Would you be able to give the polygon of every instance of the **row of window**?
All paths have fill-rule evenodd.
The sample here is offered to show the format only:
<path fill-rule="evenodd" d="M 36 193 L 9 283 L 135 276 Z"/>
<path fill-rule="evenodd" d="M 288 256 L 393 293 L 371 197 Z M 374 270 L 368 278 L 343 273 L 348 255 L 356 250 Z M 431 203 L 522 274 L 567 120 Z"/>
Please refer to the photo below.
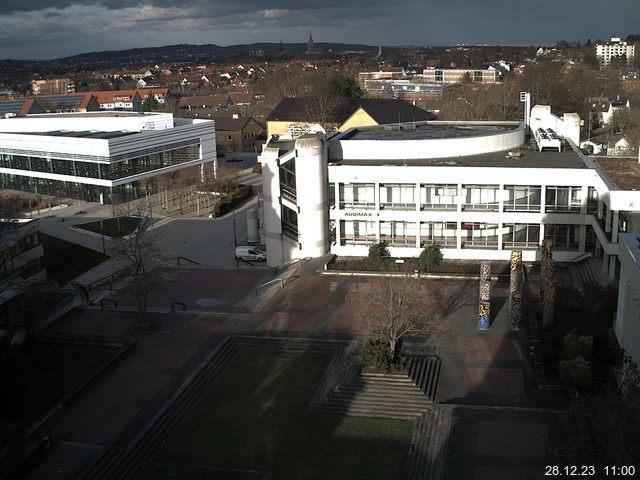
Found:
<path fill-rule="evenodd" d="M 0 167 L 13 169 L 99 179 L 114 180 L 171 166 L 199 159 L 199 145 L 193 145 L 129 159 L 114 163 L 100 163 L 55 159 L 31 156 L 23 156 L 8 154 L 0 154 Z"/>
<path fill-rule="evenodd" d="M 415 210 L 418 203 L 421 210 L 457 210 L 458 198 L 464 210 L 499 211 L 500 196 L 502 195 L 504 211 L 540 211 L 542 204 L 542 188 L 538 186 L 505 185 L 503 190 L 497 185 L 461 185 L 460 194 L 457 184 L 414 184 L 380 184 L 378 192 L 379 209 L 406 210 Z M 376 209 L 376 186 L 372 183 L 339 183 L 339 209 Z M 581 187 L 571 186 L 546 186 L 544 200 L 545 211 L 554 212 L 579 212 L 581 207 Z M 598 193 L 593 187 L 589 187 L 587 206 L 589 213 L 597 213 Z"/>
<path fill-rule="evenodd" d="M 459 232 L 463 248 L 498 248 L 498 237 L 501 236 L 503 248 L 507 249 L 516 248 L 521 249 L 538 248 L 540 241 L 540 224 L 495 224 L 483 222 L 461 223 L 459 231 L 457 222 L 439 222 L 371 221 L 340 221 L 340 245 L 367 245 L 380 241 L 391 246 L 415 247 L 417 243 L 422 247 L 428 244 L 436 243 L 444 247 L 456 248 Z M 579 239 L 579 225 L 554 225 L 550 224 L 545 226 L 545 238 L 552 239 L 556 248 L 563 250 L 577 250 Z"/>

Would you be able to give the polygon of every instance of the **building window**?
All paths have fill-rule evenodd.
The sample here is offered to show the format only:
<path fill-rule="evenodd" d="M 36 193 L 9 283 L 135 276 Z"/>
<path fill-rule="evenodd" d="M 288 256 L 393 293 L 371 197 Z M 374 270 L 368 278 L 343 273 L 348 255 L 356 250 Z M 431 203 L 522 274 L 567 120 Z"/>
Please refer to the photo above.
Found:
<path fill-rule="evenodd" d="M 549 239 L 553 241 L 553 248 L 559 250 L 577 250 L 579 245 L 579 226 L 575 225 L 559 225 L 551 224 L 545 226 L 545 239 Z"/>
<path fill-rule="evenodd" d="M 545 209 L 549 212 L 579 212 L 581 205 L 580 195 L 581 187 L 569 186 L 546 186 L 545 203 Z"/>
<path fill-rule="evenodd" d="M 295 169 L 295 159 L 292 159 L 282 164 L 281 164 L 279 169 L 280 173 L 280 180 L 282 196 L 294 202 L 298 201 L 297 200 L 296 178 Z"/>
<path fill-rule="evenodd" d="M 339 187 L 340 209 L 375 209 L 375 185 L 372 183 L 340 183 Z"/>
<path fill-rule="evenodd" d="M 405 210 L 413 210 L 416 208 L 415 199 L 415 191 L 416 185 L 412 184 L 380 184 L 380 209 Z"/>
<path fill-rule="evenodd" d="M 462 196 L 464 200 L 463 209 L 464 210 L 498 211 L 499 207 L 498 197 L 499 185 L 462 185 Z"/>
<path fill-rule="evenodd" d="M 504 189 L 505 193 L 504 202 L 504 211 L 540 211 L 541 205 L 541 186 L 505 185 Z"/>
<path fill-rule="evenodd" d="M 587 210 L 587 214 L 597 214 L 598 210 L 598 205 L 599 195 L 595 187 L 588 187 Z"/>
<path fill-rule="evenodd" d="M 380 241 L 392 247 L 416 247 L 416 223 L 412 222 L 398 221 L 382 221 L 380 224 Z"/>
<path fill-rule="evenodd" d="M 376 243 L 377 222 L 369 221 L 340 221 L 340 232 L 341 234 L 340 245 L 366 245 Z"/>
<path fill-rule="evenodd" d="M 498 225 L 480 222 L 473 222 L 471 223 L 462 223 L 461 227 L 462 233 L 462 248 L 483 248 L 498 249 Z"/>
<path fill-rule="evenodd" d="M 456 233 L 457 229 L 457 222 L 420 222 L 420 247 L 423 248 L 427 245 L 432 244 L 437 244 L 443 247 L 451 247 L 455 248 L 457 245 L 457 237 Z"/>
<path fill-rule="evenodd" d="M 454 184 L 424 184 L 420 186 L 420 204 L 421 210 L 457 210 L 457 203 L 458 187 Z"/>
<path fill-rule="evenodd" d="M 540 224 L 503 224 L 503 234 L 502 236 L 504 249 L 517 249 L 538 248 L 539 242 L 540 228 Z"/>
<path fill-rule="evenodd" d="M 297 212 L 283 205 L 282 206 L 282 230 L 283 234 L 297 241 L 299 236 L 298 233 L 298 223 Z"/>

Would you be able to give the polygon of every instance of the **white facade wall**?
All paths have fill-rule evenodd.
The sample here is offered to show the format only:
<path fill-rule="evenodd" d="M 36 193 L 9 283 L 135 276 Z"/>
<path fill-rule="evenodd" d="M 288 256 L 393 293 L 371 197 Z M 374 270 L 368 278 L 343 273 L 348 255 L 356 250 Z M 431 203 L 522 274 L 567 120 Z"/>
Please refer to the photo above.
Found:
<path fill-rule="evenodd" d="M 126 184 L 171 171 L 202 164 L 216 162 L 215 122 L 205 120 L 179 121 L 179 126 L 173 127 L 172 114 L 108 116 L 84 116 L 78 113 L 72 116 L 63 115 L 47 118 L 19 118 L 10 120 L 33 120 L 33 122 L 19 122 L 12 126 L 12 130 L 17 130 L 16 124 L 27 131 L 52 131 L 57 130 L 80 131 L 94 130 L 101 131 L 118 131 L 127 126 L 137 127 L 139 133 L 111 139 L 79 138 L 60 136 L 34 135 L 15 133 L 0 133 L 0 152 L 34 156 L 52 159 L 75 160 L 86 162 L 109 164 L 114 162 L 115 156 L 132 158 L 144 155 L 148 149 L 159 149 L 183 142 L 196 143 L 200 144 L 199 159 L 115 180 L 105 180 L 97 178 L 81 177 L 43 172 L 11 169 L 0 167 L 0 173 L 109 187 Z M 157 127 L 163 125 L 167 128 L 144 131 L 144 127 L 151 118 Z M 116 123 L 120 118 L 124 123 L 117 129 Z M 0 120 L 0 130 L 2 130 L 5 120 Z M 80 121 L 76 116 L 84 117 L 85 124 Z M 171 120 L 171 128 L 166 120 Z"/>
<path fill-rule="evenodd" d="M 131 114 L 123 112 L 117 114 L 109 112 L 102 113 L 98 112 L 31 115 L 24 117 L 17 117 L 6 119 L 0 119 L 0 132 L 9 133 L 36 132 L 49 132 L 61 130 L 76 131 L 85 131 L 94 130 L 103 132 L 122 131 L 162 130 L 174 127 L 173 115 L 171 113 Z"/>
<path fill-rule="evenodd" d="M 328 216 L 327 193 L 327 154 L 326 139 L 320 135 L 306 135 L 296 140 L 296 174 L 298 195 L 297 200 L 300 252 L 298 258 L 323 256 L 328 250 Z"/>
<path fill-rule="evenodd" d="M 525 140 L 525 127 L 519 127 L 503 133 L 494 133 L 473 137 L 440 138 L 434 139 L 406 140 L 393 139 L 385 140 L 334 140 L 329 143 L 330 155 L 332 159 L 366 160 L 379 159 L 387 159 L 391 160 L 399 158 L 408 159 L 443 158 L 466 156 L 515 149 L 523 144 Z M 448 122 L 429 122 L 429 124 L 440 125 L 446 125 Z M 348 137 L 349 131 L 344 134 Z M 401 147 L 402 153 L 398 154 Z M 470 121 L 470 125 L 475 123 Z"/>
<path fill-rule="evenodd" d="M 621 239 L 619 257 L 621 267 L 619 283 L 618 303 L 614 329 L 616 336 L 620 344 L 633 358 L 636 363 L 640 363 L 640 241 L 637 234 L 623 234 Z"/>
<path fill-rule="evenodd" d="M 580 142 L 580 133 L 581 121 L 579 115 L 575 113 L 565 113 L 562 119 L 551 113 L 551 107 L 544 105 L 536 105 L 531 109 L 530 122 L 530 127 L 533 132 L 538 128 L 551 128 L 560 136 L 569 139 L 577 146 Z"/>

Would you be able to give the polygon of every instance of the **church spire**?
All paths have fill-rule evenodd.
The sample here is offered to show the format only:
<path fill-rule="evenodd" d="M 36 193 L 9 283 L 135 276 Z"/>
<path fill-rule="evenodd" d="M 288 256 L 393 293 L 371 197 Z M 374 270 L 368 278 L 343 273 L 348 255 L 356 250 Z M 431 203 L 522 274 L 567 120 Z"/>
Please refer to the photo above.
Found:
<path fill-rule="evenodd" d="M 313 41 L 311 29 L 310 28 L 309 35 L 309 39 L 307 43 L 307 50 L 310 51 L 314 48 L 314 41 Z"/>

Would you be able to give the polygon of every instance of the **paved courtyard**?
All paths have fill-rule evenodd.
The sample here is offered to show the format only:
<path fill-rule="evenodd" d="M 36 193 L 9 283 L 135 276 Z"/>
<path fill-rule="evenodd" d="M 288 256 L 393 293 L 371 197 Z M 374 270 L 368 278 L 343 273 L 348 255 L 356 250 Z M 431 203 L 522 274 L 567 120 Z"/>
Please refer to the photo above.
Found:
<path fill-rule="evenodd" d="M 284 289 L 275 288 L 264 294 L 263 305 L 252 313 L 234 313 L 234 306 L 254 297 L 254 286 L 270 277 L 267 271 L 242 268 L 235 270 L 210 270 L 198 268 L 167 268 L 158 272 L 163 284 L 151 297 L 151 306 L 167 310 L 169 299 L 183 301 L 187 306 L 187 313 L 150 313 L 150 319 L 160 326 L 154 334 L 134 336 L 138 344 L 78 398 L 59 412 L 50 425 L 58 441 L 56 447 L 32 473 L 31 478 L 73 478 L 94 459 L 101 446 L 125 447 L 201 361 L 227 334 L 252 333 L 276 335 L 347 336 L 360 335 L 362 331 L 352 318 L 360 296 L 366 298 L 370 278 L 324 275 L 317 272 L 323 261 L 316 260 L 291 273 Z M 478 281 L 422 280 L 426 288 L 425 303 L 446 325 L 445 331 L 437 336 L 407 343 L 407 348 L 419 353 L 436 354 L 442 358 L 442 371 L 437 400 L 455 405 L 446 451 L 435 453 L 442 455 L 446 468 L 445 478 L 476 479 L 503 478 L 538 478 L 547 440 L 555 425 L 555 416 L 544 409 L 557 407 L 557 400 L 537 392 L 525 355 L 527 350 L 525 333 L 511 331 L 507 322 L 506 284 L 495 284 L 493 290 L 491 331 L 479 331 L 476 327 Z M 128 336 L 135 319 L 135 312 L 88 309 L 69 314 L 51 326 L 49 330 L 68 333 L 110 336 Z"/>

